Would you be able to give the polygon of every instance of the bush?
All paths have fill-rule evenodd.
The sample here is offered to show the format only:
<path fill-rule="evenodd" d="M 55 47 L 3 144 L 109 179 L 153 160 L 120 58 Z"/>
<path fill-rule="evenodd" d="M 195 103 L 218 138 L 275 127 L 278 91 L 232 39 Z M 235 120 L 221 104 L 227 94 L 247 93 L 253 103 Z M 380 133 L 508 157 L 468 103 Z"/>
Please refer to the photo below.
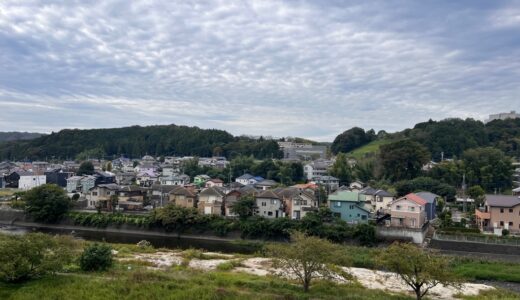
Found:
<path fill-rule="evenodd" d="M 110 268 L 113 264 L 112 249 L 110 245 L 104 244 L 95 243 L 86 247 L 83 252 L 81 256 L 79 261 L 80 267 L 83 271 L 104 271 Z"/>
<path fill-rule="evenodd" d="M 23 199 L 26 203 L 25 212 L 32 216 L 37 221 L 52 223 L 59 221 L 68 211 L 71 205 L 71 203 L 64 190 L 59 186 L 52 184 L 44 184 L 27 191 L 23 197 Z"/>
<path fill-rule="evenodd" d="M 24 235 L 0 235 L 0 280 L 7 282 L 20 282 L 45 275 L 54 273 L 62 270 L 65 265 L 71 262 L 72 258 L 72 254 L 69 243 L 63 239 L 56 237 L 52 237 L 39 233 L 31 233 Z"/>
<path fill-rule="evenodd" d="M 509 234 L 509 230 L 505 229 L 503 229 L 502 232 L 502 236 L 508 236 Z"/>
<path fill-rule="evenodd" d="M 354 236 L 359 242 L 362 246 L 372 246 L 376 244 L 377 242 L 375 227 L 371 225 L 367 224 L 359 224 L 358 226 L 357 224 L 354 234 Z"/>

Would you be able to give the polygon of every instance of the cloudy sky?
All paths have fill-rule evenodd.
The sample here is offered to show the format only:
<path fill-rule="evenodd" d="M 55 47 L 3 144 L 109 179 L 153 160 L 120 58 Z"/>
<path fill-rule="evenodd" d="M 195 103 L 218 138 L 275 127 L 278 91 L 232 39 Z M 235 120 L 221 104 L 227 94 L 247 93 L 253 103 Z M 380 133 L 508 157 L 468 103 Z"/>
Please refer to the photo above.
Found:
<path fill-rule="evenodd" d="M 0 131 L 27 131 L 48 132 L 66 128 L 95 128 L 134 125 L 177 124 L 224 129 L 236 134 L 306 137 L 324 141 L 331 140 L 339 133 L 353 126 L 393 131 L 413 126 L 416 122 L 453 117 L 484 119 L 491 113 L 520 109 L 520 1 L 387 1 L 126 1 L 75 1 L 1 0 L 0 5 Z"/>

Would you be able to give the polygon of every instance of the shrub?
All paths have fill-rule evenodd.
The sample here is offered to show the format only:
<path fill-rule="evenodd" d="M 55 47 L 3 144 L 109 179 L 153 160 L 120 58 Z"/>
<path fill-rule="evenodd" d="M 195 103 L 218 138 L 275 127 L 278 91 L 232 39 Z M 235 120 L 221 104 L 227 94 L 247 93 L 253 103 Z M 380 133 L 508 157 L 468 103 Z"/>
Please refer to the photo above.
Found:
<path fill-rule="evenodd" d="M 25 212 L 33 217 L 37 221 L 52 223 L 61 219 L 68 211 L 71 205 L 71 203 L 64 190 L 59 186 L 52 184 L 44 184 L 27 191 L 23 197 L 26 204 L 25 208 Z"/>
<path fill-rule="evenodd" d="M 508 236 L 509 234 L 509 230 L 505 229 L 503 229 L 502 232 L 502 236 Z"/>
<path fill-rule="evenodd" d="M 85 248 L 81 256 L 79 261 L 80 267 L 83 271 L 103 271 L 108 269 L 113 265 L 112 249 L 109 245 L 105 244 L 93 243 L 95 244 L 91 244 Z"/>
<path fill-rule="evenodd" d="M 65 265 L 71 262 L 72 258 L 72 254 L 69 243 L 65 238 L 52 237 L 39 233 L 33 233 L 25 235 L 0 235 L 0 280 L 7 282 L 20 282 L 48 274 L 52 274 L 62 270 Z"/>

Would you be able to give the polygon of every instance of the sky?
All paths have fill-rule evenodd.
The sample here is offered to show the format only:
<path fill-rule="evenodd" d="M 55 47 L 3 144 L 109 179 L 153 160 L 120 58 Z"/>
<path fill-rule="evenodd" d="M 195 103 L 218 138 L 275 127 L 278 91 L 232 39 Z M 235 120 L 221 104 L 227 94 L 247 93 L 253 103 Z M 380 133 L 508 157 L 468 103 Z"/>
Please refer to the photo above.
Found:
<path fill-rule="evenodd" d="M 169 1 L 1 0 L 0 5 L 0 131 L 52 132 L 65 128 L 106 128 L 136 125 L 173 124 L 223 129 L 235 135 L 295 136 L 331 142 L 336 135 L 354 126 L 375 130 L 398 131 L 429 119 L 439 120 L 452 117 L 486 119 L 489 114 L 520 109 L 520 1 L 437 0 L 425 1 L 268 1 Z"/>

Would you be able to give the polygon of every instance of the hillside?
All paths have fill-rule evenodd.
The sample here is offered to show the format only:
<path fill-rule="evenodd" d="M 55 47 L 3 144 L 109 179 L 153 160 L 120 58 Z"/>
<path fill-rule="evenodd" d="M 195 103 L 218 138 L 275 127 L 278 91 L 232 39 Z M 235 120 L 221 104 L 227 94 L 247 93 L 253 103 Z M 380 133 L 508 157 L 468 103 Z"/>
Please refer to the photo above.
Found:
<path fill-rule="evenodd" d="M 282 155 L 276 142 L 272 140 L 256 139 L 245 137 L 235 137 L 226 131 L 214 129 L 202 129 L 195 127 L 172 125 L 163 125 L 159 126 L 137 126 L 107 129 L 91 129 L 87 130 L 67 129 L 31 140 L 6 142 L 0 145 L 0 160 L 9 159 L 44 159 L 48 158 L 73 159 L 77 157 L 112 157 L 122 155 L 126 155 L 133 158 L 140 157 L 147 154 L 158 156 L 165 155 L 184 155 L 203 156 L 239 154 L 252 155 L 257 158 L 278 157 Z"/>
<path fill-rule="evenodd" d="M 42 136 L 43 135 L 39 133 L 21 132 L 0 132 L 0 142 L 14 141 L 21 140 L 28 140 L 37 138 Z"/>
<path fill-rule="evenodd" d="M 410 139 L 424 145 L 430 152 L 432 159 L 439 161 L 442 155 L 446 158 L 460 157 L 465 150 L 480 147 L 493 147 L 499 149 L 509 156 L 519 158 L 520 154 L 520 119 L 496 120 L 487 124 L 471 119 L 447 119 L 439 121 L 429 121 L 416 124 L 413 128 L 390 134 L 380 134 L 372 138 L 364 138 L 365 132 L 358 128 L 352 128 L 339 135 L 336 139 L 333 146 L 337 149 L 348 149 L 347 153 L 352 158 L 360 159 L 378 151 L 379 147 L 392 141 L 403 139 Z"/>

